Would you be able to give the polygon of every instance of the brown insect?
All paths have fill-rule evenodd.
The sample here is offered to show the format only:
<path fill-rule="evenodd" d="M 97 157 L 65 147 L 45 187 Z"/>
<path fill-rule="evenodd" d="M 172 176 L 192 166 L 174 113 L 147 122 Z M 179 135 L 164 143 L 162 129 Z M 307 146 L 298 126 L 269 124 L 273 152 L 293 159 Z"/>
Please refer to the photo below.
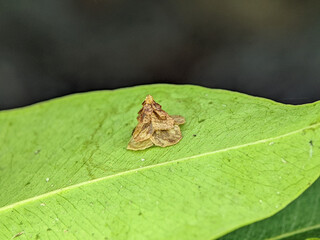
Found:
<path fill-rule="evenodd" d="M 142 109 L 138 113 L 138 124 L 133 131 L 132 136 L 128 145 L 127 149 L 134 150 L 142 150 L 150 147 L 154 145 L 162 147 L 165 147 L 173 145 L 179 142 L 182 138 L 182 137 L 179 125 L 186 123 L 184 117 L 177 115 L 170 115 L 164 111 L 158 103 L 156 103 L 151 95 L 148 95 L 145 100 L 142 104 L 143 105 Z"/>

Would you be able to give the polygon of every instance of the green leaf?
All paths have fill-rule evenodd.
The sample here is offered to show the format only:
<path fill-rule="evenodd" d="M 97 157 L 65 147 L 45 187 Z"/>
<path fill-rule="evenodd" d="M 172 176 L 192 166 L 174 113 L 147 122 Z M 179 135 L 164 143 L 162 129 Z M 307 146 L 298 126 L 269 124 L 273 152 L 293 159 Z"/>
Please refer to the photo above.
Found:
<path fill-rule="evenodd" d="M 253 239 L 258 240 L 262 239 L 277 240 L 290 240 L 313 239 L 320 239 L 315 237 L 320 237 L 320 180 L 319 178 L 313 185 L 304 192 L 301 196 L 287 207 L 275 215 L 265 220 L 250 225 L 233 232 L 219 239 L 220 240 L 234 240 L 238 239 L 245 240 L 249 240 Z"/>
<path fill-rule="evenodd" d="M 10 238 L 20 233 L 19 239 L 187 239 L 210 239 L 219 237 L 233 230 L 275 214 L 296 198 L 319 177 L 320 169 L 320 102 L 301 106 L 284 105 L 268 100 L 221 90 L 213 90 L 194 86 L 151 85 L 110 91 L 104 91 L 73 95 L 24 108 L 0 112 L 0 239 Z M 156 147 L 136 152 L 126 150 L 141 102 L 147 94 L 151 94 L 170 115 L 181 114 L 187 119 L 181 127 L 183 138 L 178 144 L 167 148 Z"/>

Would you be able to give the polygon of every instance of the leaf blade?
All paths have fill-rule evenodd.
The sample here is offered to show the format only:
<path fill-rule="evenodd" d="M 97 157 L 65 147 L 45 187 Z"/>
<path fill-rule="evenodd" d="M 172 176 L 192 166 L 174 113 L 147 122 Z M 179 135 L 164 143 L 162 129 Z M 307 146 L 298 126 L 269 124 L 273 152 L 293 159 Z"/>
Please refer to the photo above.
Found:
<path fill-rule="evenodd" d="M 66 190 L 52 197 L 46 196 L 54 202 L 65 201 L 60 199 L 62 194 L 65 199 L 73 199 L 70 204 L 85 209 L 85 205 L 77 204 L 73 194 L 68 195 L 69 191 L 68 186 L 76 186 L 83 182 L 92 181 L 89 187 L 80 185 L 75 196 L 85 188 L 84 196 L 101 192 L 104 188 L 115 200 L 117 196 L 110 190 L 120 191 L 122 185 L 131 190 L 124 195 L 135 199 L 134 203 L 142 209 L 144 209 L 140 202 L 144 194 L 148 197 L 149 206 L 143 213 L 147 216 L 148 221 L 143 221 L 137 216 L 130 215 L 137 210 L 133 207 L 126 209 L 127 216 L 133 217 L 129 221 L 135 230 L 135 234 L 139 234 L 138 223 L 146 229 L 152 229 L 152 233 L 158 233 L 158 237 L 164 234 L 172 233 L 168 238 L 174 239 L 182 236 L 173 234 L 185 234 L 187 228 L 190 232 L 189 236 L 204 239 L 203 237 L 216 237 L 239 225 L 244 219 L 237 218 L 235 222 L 230 222 L 226 229 L 218 222 L 211 220 L 216 216 L 223 220 L 224 213 L 220 211 L 220 215 L 214 215 L 196 204 L 200 202 L 215 209 L 221 204 L 212 193 L 212 186 L 216 187 L 223 198 L 222 205 L 231 207 L 234 199 L 243 204 L 249 201 L 246 197 L 248 193 L 257 188 L 259 193 L 265 191 L 265 195 L 261 195 L 260 199 L 255 199 L 255 207 L 260 210 L 264 209 L 263 215 L 272 210 L 275 212 L 281 209 L 282 205 L 275 209 L 268 207 L 264 201 L 269 198 L 266 193 L 271 193 L 273 170 L 290 178 L 291 182 L 297 182 L 298 188 L 294 188 L 287 182 L 282 180 L 280 186 L 287 186 L 291 195 L 286 199 L 287 203 L 295 198 L 306 188 L 309 181 L 314 181 L 318 175 L 318 167 L 314 159 L 318 157 L 318 143 L 314 139 L 313 159 L 303 166 L 303 162 L 299 161 L 292 155 L 286 158 L 287 164 L 283 163 L 279 156 L 279 151 L 283 153 L 283 148 L 289 149 L 296 148 L 294 153 L 302 159 L 310 155 L 310 138 L 315 139 L 318 131 L 319 105 L 313 104 L 301 107 L 286 106 L 237 94 L 210 90 L 188 86 L 178 87 L 169 85 L 172 89 L 169 93 L 174 103 L 165 102 L 164 109 L 168 108 L 168 114 L 182 114 L 175 108 L 180 106 L 186 117 L 186 125 L 181 127 L 185 138 L 176 146 L 164 150 L 157 148 L 151 149 L 142 153 L 126 153 L 125 148 L 131 132 L 131 119 L 134 119 L 136 112 L 131 102 L 127 103 L 121 100 L 125 95 L 127 100 L 134 99 L 146 92 L 152 92 L 151 94 L 160 98 L 168 98 L 167 85 L 162 85 L 121 90 L 108 93 L 97 93 L 77 96 L 61 99 L 28 109 L 23 109 L 33 114 L 38 113 L 36 117 L 29 116 L 29 125 L 24 122 L 17 123 L 16 116 L 11 118 L 17 126 L 11 128 L 15 130 L 27 125 L 37 132 L 41 132 L 44 138 L 54 131 L 41 128 L 41 124 L 34 125 L 34 120 L 40 121 L 41 117 L 51 114 L 53 125 L 62 127 L 64 131 L 59 132 L 58 136 L 65 136 L 66 127 L 73 134 L 80 130 L 82 131 L 78 138 L 69 138 L 63 143 L 72 148 L 55 155 L 53 149 L 49 152 L 53 155 L 51 159 L 56 161 L 52 168 L 49 183 L 44 181 L 50 171 L 50 167 L 46 166 L 41 170 L 46 171 L 46 175 L 36 176 L 38 181 L 43 180 L 39 183 L 47 188 L 37 188 L 38 193 L 27 192 L 23 194 L 35 195 L 44 194 L 61 188 Z M 167 197 L 163 200 L 167 205 L 163 206 L 168 219 L 162 227 L 162 231 L 153 229 L 150 225 L 150 220 L 163 215 L 163 211 L 149 207 L 151 206 L 155 207 L 156 197 L 162 197 L 153 192 L 157 189 L 162 189 L 162 195 Z M 130 174 L 116 177 L 122 178 L 142 173 L 150 177 L 136 176 L 128 184 L 128 180 L 123 180 L 126 184 L 120 185 L 116 182 L 112 183 L 119 188 L 114 188 L 112 184 L 101 181 L 95 192 L 91 188 L 96 184 L 93 179 L 106 177 L 109 181 L 111 176 L 124 171 L 130 171 Z M 22 216 L 27 216 L 35 221 L 36 217 L 32 218 L 28 212 L 32 209 L 44 219 L 54 219 L 53 213 L 42 216 L 40 212 L 43 206 L 40 205 L 42 199 L 38 199 L 36 205 L 31 204 L 23 204 L 14 208 L 23 212 Z M 110 226 L 117 227 L 121 226 L 126 230 L 126 225 L 121 223 L 123 216 L 118 212 L 113 212 L 112 216 L 116 216 L 117 224 L 113 225 L 101 217 L 99 221 L 104 223 L 102 229 L 97 230 L 96 234 L 104 233 L 110 236 Z M 237 151 L 232 157 L 228 156 L 231 151 L 240 150 L 231 148 L 244 145 L 245 148 L 252 148 L 250 142 L 258 142 L 263 147 L 258 152 L 256 148 L 253 153 Z M 195 216 L 205 221 L 202 227 L 203 231 L 200 235 L 196 232 L 200 226 L 196 224 Z M 76 117 L 81 119 L 81 123 L 69 120 L 71 116 L 70 111 L 76 109 L 78 113 Z M 28 147 L 19 147 L 21 154 L 31 160 Z M 160 172 L 147 167 L 156 164 L 164 164 Z M 103 133 L 117 130 L 112 139 L 106 139 Z M 97 110 L 92 116 L 98 116 L 98 121 L 87 116 L 94 106 Z M 266 163 L 269 159 L 263 152 L 273 155 L 277 161 L 273 160 L 271 165 Z M 233 184 L 244 191 L 244 197 L 239 196 L 232 185 Z M 174 208 L 170 207 L 168 200 L 172 196 L 177 202 Z M 94 213 L 108 209 L 111 212 L 116 210 L 105 206 L 101 208 L 94 209 Z M 205 153 L 220 150 L 218 159 Z M 70 182 L 67 174 L 77 174 L 81 176 Z M 149 181 L 152 177 L 146 174 L 157 174 L 158 183 Z M 249 176 L 255 178 L 256 182 L 251 184 L 252 189 L 246 189 L 250 180 Z M 9 200 L 17 202 L 28 197 L 21 195 Z M 179 208 L 182 213 L 176 213 L 174 218 L 170 218 L 169 213 Z M 179 163 L 185 166 L 182 168 L 177 166 L 179 161 L 174 162 L 174 160 L 186 158 L 189 160 Z M 22 110 L 1 115 L 7 118 L 13 115 L 19 114 Z M 218 142 L 203 144 L 213 135 Z M 187 203 L 192 205 L 191 212 L 180 206 Z M 176 226 L 172 219 L 178 219 L 178 230 L 170 229 L 170 226 Z M 59 237 L 66 237 L 60 226 L 54 230 L 60 233 Z M 109 103 L 106 113 L 102 111 L 104 100 Z M 278 143 L 274 137 L 282 134 L 286 136 Z M 189 202 L 183 199 L 183 191 L 193 200 Z M 95 207 L 99 202 L 92 197 L 92 201 L 86 200 L 86 204 L 92 202 Z M 190 97 L 199 104 L 190 107 Z M 301 168 L 309 169 L 308 178 L 304 179 L 305 171 Z M 61 208 L 59 214 L 65 217 L 63 207 L 56 203 Z M 192 169 L 192 176 L 188 176 L 185 169 Z M 73 166 L 73 169 L 63 170 L 64 165 Z M 167 189 L 165 184 L 176 186 L 173 192 L 172 188 Z M 203 196 L 212 197 L 213 203 L 207 201 Z M 257 177 L 255 171 L 265 164 Z M 57 139 L 53 139 L 50 144 L 59 145 Z M 118 199 L 130 205 L 130 202 L 118 196 Z M 211 223 L 218 227 L 215 231 L 211 231 Z M 287 134 L 294 131 L 294 141 Z M 249 217 L 256 220 L 263 217 L 254 215 Z M 80 157 L 82 161 L 79 168 L 76 162 Z M 204 158 L 205 162 L 199 163 L 194 160 Z M 292 172 L 297 173 L 296 177 L 287 175 Z M 77 216 L 76 209 L 68 211 Z M 135 189 L 142 184 L 145 190 Z M 196 175 L 206 173 L 204 179 Z M 122 119 L 124 114 L 127 118 L 119 123 L 119 118 Z M 311 109 L 315 112 L 311 115 L 306 115 Z M 81 234 L 89 237 L 90 233 L 81 232 Z M 198 114 L 199 105 L 204 112 Z M 109 199 L 103 193 L 100 197 L 104 199 Z M 73 222 L 68 218 L 64 218 L 64 222 Z M 143 165 L 141 170 L 136 174 L 135 170 L 139 168 Z M 148 233 L 141 233 L 139 240 Z M 10 151 L 2 147 L 0 152 Z M 241 128 L 241 124 L 247 124 L 245 129 Z M 83 106 L 84 99 L 90 102 Z M 43 158 L 38 162 L 43 163 L 47 159 Z M 51 188 L 46 185 L 47 183 L 55 185 Z M 5 219 L 5 214 L 0 214 L 0 218 Z M 274 119 L 273 123 L 268 123 L 268 119 Z M 170 176 L 170 170 L 174 172 L 175 176 Z M 193 99 L 201 94 L 200 100 Z M 64 157 L 64 153 L 69 154 L 70 158 Z M 185 98 L 186 92 L 190 94 L 189 98 Z M 30 129 L 23 136 L 30 135 Z M 84 125 L 88 125 L 89 129 L 83 129 Z M 223 195 L 227 193 L 235 199 Z M 275 197 L 279 202 L 282 196 Z M 90 225 L 91 216 L 86 222 Z M 10 204 L 7 200 L 2 206 Z M 227 113 L 218 115 L 222 110 Z M 63 178 L 57 182 L 57 176 Z M 19 213 L 14 216 L 19 220 Z M 119 239 L 129 237 L 122 235 Z M 234 159 L 240 159 L 240 162 L 235 162 Z M 171 180 L 162 183 L 163 179 Z M 17 183 L 16 189 L 22 186 Z M 190 156 L 198 156 L 198 158 L 190 158 Z M 143 184 L 145 180 L 150 186 Z M 257 113 L 263 115 L 258 118 Z M 59 157 L 66 158 L 59 161 Z M 148 159 L 142 163 L 141 159 Z M 194 199 L 189 196 L 195 194 Z M 50 202 L 44 204 L 52 206 Z M 110 131 L 109 126 L 114 126 Z M 192 137 L 195 132 L 197 137 Z M 259 154 L 255 159 L 254 154 Z M 301 169 L 296 169 L 298 164 Z M 257 118 L 262 122 L 256 122 Z M 40 137 L 34 137 L 35 141 Z M 223 153 L 223 149 L 229 150 Z M 180 168 L 182 175 L 178 173 Z M 75 173 L 77 169 L 81 173 Z M 159 224 L 156 220 L 153 224 Z M 122 163 L 120 160 L 125 156 Z M 260 161 L 254 162 L 256 158 Z M 185 222 L 179 220 L 184 218 Z M 17 136 L 13 131 L 12 135 Z M 103 143 L 104 139 L 108 144 Z M 226 109 L 225 105 L 230 105 Z M 59 118 L 64 120 L 59 122 Z M 67 127 L 62 126 L 67 123 Z M 41 150 L 40 155 L 45 150 Z M 263 200 L 262 204 L 258 200 Z M 91 208 L 87 206 L 87 211 Z M 247 217 L 246 222 L 250 222 Z M 119 102 L 123 104 L 114 104 Z M 268 144 L 274 141 L 272 145 Z M 77 155 L 78 151 L 82 153 Z M 232 162 L 230 165 L 228 159 Z M 239 180 L 241 184 L 237 185 Z M 198 138 L 197 142 L 193 141 Z M 11 179 L 15 178 L 14 174 Z M 47 121 L 51 121 L 46 117 Z"/>

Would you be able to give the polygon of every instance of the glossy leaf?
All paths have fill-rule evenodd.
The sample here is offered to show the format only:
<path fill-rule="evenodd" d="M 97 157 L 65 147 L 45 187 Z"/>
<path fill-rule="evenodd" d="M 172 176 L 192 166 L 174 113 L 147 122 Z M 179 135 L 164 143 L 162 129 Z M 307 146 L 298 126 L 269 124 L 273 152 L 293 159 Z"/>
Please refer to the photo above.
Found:
<path fill-rule="evenodd" d="M 103 91 L 72 95 L 24 108 L 0 112 L 0 238 L 8 239 L 19 234 L 19 239 L 185 239 L 209 239 L 216 238 L 247 224 L 269 217 L 279 211 L 296 198 L 318 178 L 320 170 L 320 103 L 297 106 L 286 105 L 237 93 L 192 86 L 151 85 L 110 91 Z M 136 152 L 125 149 L 136 124 L 137 113 L 146 94 L 151 94 L 170 115 L 183 115 L 187 121 L 181 128 L 183 139 L 177 144 L 168 148 L 155 147 Z"/>

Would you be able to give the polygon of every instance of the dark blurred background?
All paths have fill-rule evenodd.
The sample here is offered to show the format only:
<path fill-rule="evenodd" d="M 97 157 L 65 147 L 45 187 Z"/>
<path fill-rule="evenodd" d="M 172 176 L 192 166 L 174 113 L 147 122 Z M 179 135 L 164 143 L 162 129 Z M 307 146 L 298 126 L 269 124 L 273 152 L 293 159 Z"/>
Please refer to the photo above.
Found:
<path fill-rule="evenodd" d="M 247 1 L 231 0 L 225 1 L 201 0 L 193 1 L 185 0 L 139 1 L 117 0 L 49 0 L 18 1 L 14 0 L 0 0 L 0 109 L 9 109 L 72 93 L 101 89 L 111 89 L 142 84 L 161 83 L 195 84 L 213 88 L 228 89 L 273 99 L 285 103 L 299 104 L 320 100 L 320 1 L 296 0 L 278 1 L 274 0 Z"/>

